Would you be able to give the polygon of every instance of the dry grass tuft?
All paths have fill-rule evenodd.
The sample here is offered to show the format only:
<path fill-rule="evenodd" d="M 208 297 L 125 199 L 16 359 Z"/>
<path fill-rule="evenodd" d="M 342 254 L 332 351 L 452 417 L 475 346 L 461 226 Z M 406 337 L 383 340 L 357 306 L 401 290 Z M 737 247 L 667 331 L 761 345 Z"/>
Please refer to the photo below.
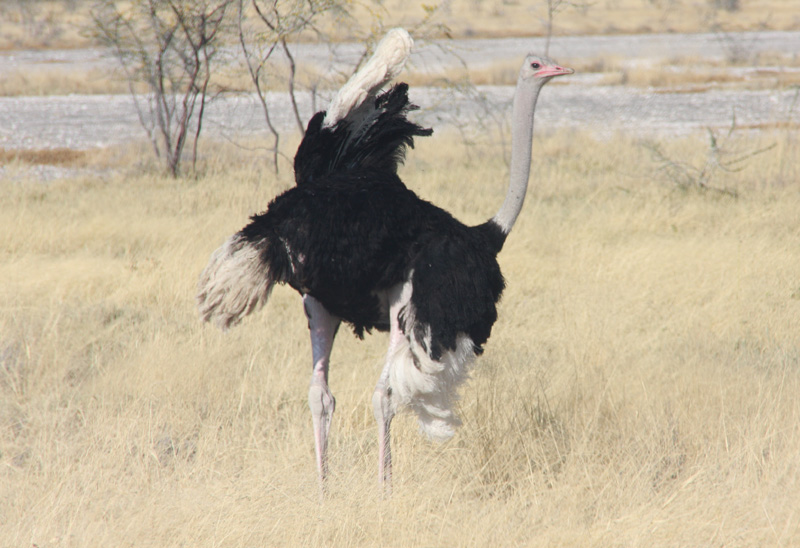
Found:
<path fill-rule="evenodd" d="M 646 149 L 622 137 L 601 143 L 584 134 L 561 132 L 537 138 L 533 191 L 500 259 L 508 284 L 494 333 L 460 404 L 465 425 L 450 443 L 433 446 L 418 436 L 412 416 L 400 415 L 395 432 L 395 497 L 381 502 L 375 483 L 376 446 L 370 399 L 386 343 L 386 335 L 374 334 L 361 343 L 343 329 L 334 350 L 331 383 L 338 402 L 333 426 L 330 498 L 319 506 L 306 392 L 311 351 L 298 295 L 278 287 L 265 310 L 226 335 L 198 322 L 193 301 L 196 279 L 212 250 L 291 182 L 289 173 L 276 180 L 253 153 L 215 144 L 204 151 L 204 177 L 177 181 L 123 166 L 124 176 L 9 185 L 0 197 L 0 482 L 0 546 L 232 545 L 306 546 L 555 545 L 605 546 L 792 545 L 800 544 L 800 465 L 800 399 L 800 216 L 798 143 L 790 132 L 753 137 L 753 147 L 778 143 L 723 183 L 739 192 L 737 199 L 654 183 Z M 492 146 L 469 149 L 442 135 L 420 142 L 403 172 L 411 188 L 471 223 L 491 216 L 503 197 L 505 168 Z M 688 162 L 703 151 L 704 136 L 662 145 Z"/>
<path fill-rule="evenodd" d="M 17 161 L 35 165 L 44 165 L 73 166 L 82 164 L 87 155 L 86 151 L 62 148 L 37 150 L 27 149 L 4 149 L 0 148 L 0 164 L 5 164 Z"/>
<path fill-rule="evenodd" d="M 800 71 L 788 70 L 784 67 L 772 69 L 759 69 L 748 71 L 732 71 L 728 68 L 722 69 L 712 69 L 700 67 L 690 67 L 663 66 L 655 68 L 639 68 L 631 69 L 625 68 L 615 72 L 606 73 L 599 82 L 603 85 L 623 85 L 648 88 L 667 93 L 681 92 L 696 93 L 716 88 L 763 89 L 789 88 L 800 85 Z"/>
<path fill-rule="evenodd" d="M 778 52 L 765 52 L 757 59 L 744 65 L 732 63 L 727 60 L 691 56 L 670 58 L 653 64 L 632 63 L 621 58 L 609 58 L 605 56 L 599 58 L 580 61 L 574 67 L 580 73 L 596 73 L 601 75 L 598 83 L 604 85 L 623 85 L 650 88 L 665 92 L 701 92 L 716 87 L 756 89 L 790 88 L 800 84 L 800 64 L 797 56 Z"/>
<path fill-rule="evenodd" d="M 66 70 L 57 66 L 32 69 L 10 71 L 4 74 L 0 82 L 0 96 L 38 96 L 80 94 L 129 94 L 129 86 L 125 79 L 113 71 L 109 72 L 98 70 Z"/>

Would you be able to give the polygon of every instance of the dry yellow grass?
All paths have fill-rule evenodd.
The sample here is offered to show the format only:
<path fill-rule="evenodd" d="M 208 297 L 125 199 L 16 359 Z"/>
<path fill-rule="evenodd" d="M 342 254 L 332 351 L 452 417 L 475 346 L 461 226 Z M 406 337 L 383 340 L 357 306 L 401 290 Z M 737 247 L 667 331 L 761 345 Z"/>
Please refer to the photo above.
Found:
<path fill-rule="evenodd" d="M 800 18 L 796 4 L 778 0 L 752 0 L 739 2 L 739 9 L 730 11 L 717 7 L 715 0 L 668 0 L 660 1 L 638 0 L 598 0 L 571 4 L 584 7 L 569 7 L 565 1 L 554 19 L 554 34 L 561 35 L 669 32 L 708 32 L 713 23 L 728 31 L 755 30 L 760 28 L 788 30 L 797 28 Z M 498 0 L 452 0 L 448 2 L 430 2 L 440 6 L 439 17 L 455 36 L 525 36 L 546 34 L 547 2 L 513 2 Z M 389 0 L 384 3 L 389 24 L 407 24 L 422 17 L 424 9 L 422 4 L 397 0 Z"/>
<path fill-rule="evenodd" d="M 130 87 L 123 77 L 117 71 L 113 71 L 65 69 L 55 66 L 32 69 L 16 70 L 5 73 L 0 81 L 0 96 L 38 96 L 80 94 L 129 94 Z M 143 90 L 145 86 L 139 86 Z"/>
<path fill-rule="evenodd" d="M 87 38 L 83 32 L 89 22 L 88 11 L 93 0 L 4 0 L 0 5 L 0 50 L 28 48 L 47 48 L 80 47 L 88 44 Z"/>
<path fill-rule="evenodd" d="M 786 30 L 798 28 L 800 15 L 794 2 L 782 0 L 756 0 L 740 1 L 738 9 L 730 11 L 717 6 L 728 4 L 709 0 L 671 0 L 659 1 L 637 0 L 598 0 L 591 2 L 574 2 L 585 8 L 564 7 L 555 17 L 554 30 L 556 35 L 668 32 L 708 32 L 712 23 L 727 31 L 770 29 Z M 458 0 L 422 2 L 408 2 L 404 0 L 387 0 L 378 4 L 352 2 L 348 4 L 356 18 L 368 26 L 377 18 L 385 27 L 398 25 L 414 26 L 427 17 L 427 9 L 438 7 L 431 21 L 447 28 L 450 35 L 457 37 L 489 37 L 546 35 L 547 2 L 512 2 L 501 0 Z M 0 49 L 84 47 L 91 44 L 87 30 L 91 22 L 88 16 L 93 0 L 7 0 L 0 5 Z M 321 26 L 340 39 L 348 39 L 349 26 L 333 20 L 319 22 Z"/>
<path fill-rule="evenodd" d="M 704 59 L 692 56 L 673 58 L 652 66 L 632 66 L 621 58 L 608 60 L 609 59 L 586 60 L 577 64 L 576 71 L 601 73 L 603 77 L 598 83 L 605 85 L 622 85 L 653 88 L 669 92 L 676 91 L 690 91 L 697 92 L 707 90 L 713 87 L 722 87 L 744 89 L 772 89 L 789 88 L 800 84 L 800 59 L 797 55 L 772 52 L 749 60 L 745 63 L 733 63 L 727 60 Z M 751 70 L 743 70 L 744 66 Z"/>
<path fill-rule="evenodd" d="M 205 176 L 179 181 L 134 171 L 120 177 L 7 185 L 0 202 L 0 546 L 774 546 L 800 545 L 800 285 L 799 148 L 793 134 L 777 133 L 761 139 L 779 144 L 723 183 L 740 191 L 740 199 L 675 190 L 650 180 L 646 151 L 623 138 L 601 143 L 579 133 L 537 137 L 533 192 L 500 260 L 508 282 L 494 334 L 460 401 L 465 425 L 451 442 L 437 447 L 418 437 L 412 416 L 400 415 L 395 432 L 396 481 L 394 498 L 381 502 L 376 483 L 376 446 L 370 399 L 387 339 L 379 333 L 360 343 L 344 329 L 334 350 L 331 383 L 338 402 L 332 432 L 330 498 L 319 506 L 306 392 L 311 356 L 299 297 L 287 288 L 277 289 L 266 309 L 226 335 L 198 322 L 193 303 L 195 280 L 212 250 L 290 181 L 288 173 L 276 181 L 253 154 L 219 147 L 205 156 Z M 413 151 L 403 175 L 411 187 L 470 223 L 485 220 L 503 198 L 505 169 L 493 150 L 478 148 L 465 155 L 461 146 L 439 134 Z M 702 138 L 666 144 L 671 154 L 697 154 L 706 146 Z"/>

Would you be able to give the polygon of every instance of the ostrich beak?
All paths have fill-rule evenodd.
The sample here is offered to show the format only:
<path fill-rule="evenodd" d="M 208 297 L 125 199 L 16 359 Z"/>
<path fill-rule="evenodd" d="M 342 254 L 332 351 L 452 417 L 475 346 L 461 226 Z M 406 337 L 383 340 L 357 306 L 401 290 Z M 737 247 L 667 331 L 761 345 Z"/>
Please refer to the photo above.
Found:
<path fill-rule="evenodd" d="M 570 68 L 562 67 L 558 65 L 554 65 L 550 66 L 547 66 L 540 71 L 537 75 L 541 77 L 552 77 L 556 76 L 573 74 L 574 70 Z"/>

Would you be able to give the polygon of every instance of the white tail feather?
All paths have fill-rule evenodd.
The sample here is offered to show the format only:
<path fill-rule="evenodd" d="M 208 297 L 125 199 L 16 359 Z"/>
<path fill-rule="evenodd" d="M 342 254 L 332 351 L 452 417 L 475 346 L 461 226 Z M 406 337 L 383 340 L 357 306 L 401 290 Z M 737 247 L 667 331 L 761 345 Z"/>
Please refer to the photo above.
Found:
<path fill-rule="evenodd" d="M 460 334 L 457 339 L 455 349 L 445 352 L 439 360 L 433 360 L 418 341 L 404 337 L 402 342 L 398 343 L 389 357 L 390 363 L 389 384 L 392 390 L 392 401 L 395 408 L 407 407 L 413 410 L 417 415 L 421 431 L 433 440 L 444 441 L 452 437 L 461 422 L 453 409 L 458 399 L 458 389 L 469 377 L 470 366 L 475 362 L 474 343 L 466 334 Z"/>
<path fill-rule="evenodd" d="M 213 323 L 224 330 L 241 322 L 244 317 L 263 306 L 267 300 L 275 281 L 270 278 L 268 269 L 261 259 L 261 250 L 238 233 L 232 236 L 212 254 L 208 264 L 202 272 L 198 283 L 197 304 L 202 319 Z"/>
<path fill-rule="evenodd" d="M 339 91 L 329 106 L 322 127 L 331 127 L 340 120 L 349 116 L 361 106 L 366 103 L 368 98 L 374 98 L 381 87 L 395 78 L 401 71 L 413 47 L 413 41 L 408 32 L 400 28 L 395 28 L 388 32 L 379 44 L 370 60 L 355 74 L 351 77 Z"/>

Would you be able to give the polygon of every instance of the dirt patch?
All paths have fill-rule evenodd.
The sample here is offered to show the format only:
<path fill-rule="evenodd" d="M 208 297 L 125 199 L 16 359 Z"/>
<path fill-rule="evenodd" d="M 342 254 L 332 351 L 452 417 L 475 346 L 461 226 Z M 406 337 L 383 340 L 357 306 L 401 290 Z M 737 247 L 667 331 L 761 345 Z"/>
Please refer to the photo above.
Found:
<path fill-rule="evenodd" d="M 8 164 L 14 162 L 20 162 L 32 165 L 47 165 L 67 167 L 74 167 L 85 163 L 87 152 L 83 150 L 75 150 L 66 148 L 44 149 L 4 149 L 0 148 L 0 165 Z"/>

